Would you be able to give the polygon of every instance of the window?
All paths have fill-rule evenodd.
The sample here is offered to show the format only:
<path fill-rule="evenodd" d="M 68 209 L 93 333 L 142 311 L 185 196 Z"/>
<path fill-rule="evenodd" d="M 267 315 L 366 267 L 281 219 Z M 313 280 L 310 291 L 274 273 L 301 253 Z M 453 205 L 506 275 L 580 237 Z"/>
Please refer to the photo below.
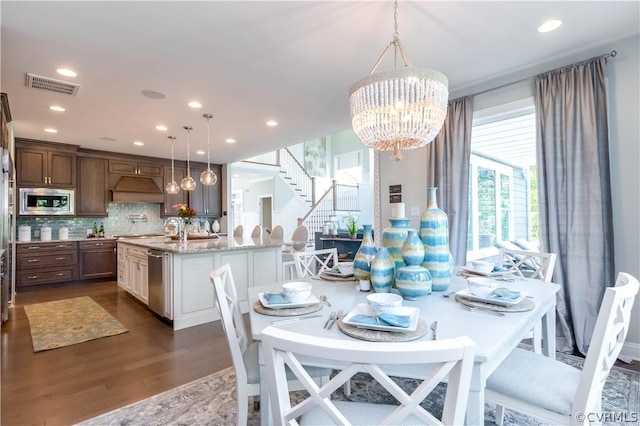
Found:
<path fill-rule="evenodd" d="M 338 182 L 346 184 L 358 184 L 362 182 L 362 158 L 361 160 L 362 151 L 349 152 L 351 153 L 340 154 L 335 156 L 335 178 Z"/>
<path fill-rule="evenodd" d="M 243 207 L 243 190 L 233 190 L 232 193 L 231 207 L 233 220 L 232 229 L 234 229 L 239 225 L 243 225 L 243 218 L 244 214 Z"/>
<path fill-rule="evenodd" d="M 470 167 L 468 240 L 467 245 L 467 261 L 497 255 L 496 241 L 513 241 L 520 238 L 528 240 L 537 240 L 537 195 L 535 181 L 535 111 L 531 100 L 527 100 L 524 107 L 522 102 L 502 106 L 502 111 L 490 113 L 481 110 L 475 114 L 472 132 Z"/>

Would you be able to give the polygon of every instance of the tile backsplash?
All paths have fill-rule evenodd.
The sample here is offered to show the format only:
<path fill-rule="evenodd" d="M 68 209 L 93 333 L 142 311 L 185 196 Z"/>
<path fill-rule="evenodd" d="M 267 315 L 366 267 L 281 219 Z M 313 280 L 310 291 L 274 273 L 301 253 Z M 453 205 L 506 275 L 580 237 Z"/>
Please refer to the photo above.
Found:
<path fill-rule="evenodd" d="M 103 224 L 106 236 L 128 234 L 163 234 L 164 219 L 160 217 L 160 204 L 144 203 L 109 203 L 109 213 L 108 217 L 93 218 L 89 217 L 77 217 L 61 218 L 51 217 L 17 217 L 17 225 L 31 225 L 31 237 L 34 242 L 40 239 L 36 235 L 42 225 L 46 225 L 52 227 L 52 239 L 57 241 L 59 227 L 69 227 L 69 238 L 74 239 L 86 237 L 87 229 L 92 229 L 95 222 L 98 228 Z"/>

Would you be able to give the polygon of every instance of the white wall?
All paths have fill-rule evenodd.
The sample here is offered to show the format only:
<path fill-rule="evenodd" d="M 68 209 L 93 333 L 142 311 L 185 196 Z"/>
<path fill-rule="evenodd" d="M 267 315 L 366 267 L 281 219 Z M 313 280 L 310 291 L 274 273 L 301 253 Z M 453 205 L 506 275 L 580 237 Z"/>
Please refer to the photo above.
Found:
<path fill-rule="evenodd" d="M 477 93 L 546 71 L 616 50 L 619 55 L 610 59 L 606 69 L 608 79 L 611 181 L 614 222 L 614 241 L 616 272 L 623 271 L 640 278 L 640 175 L 639 171 L 640 157 L 640 130 L 639 126 L 640 108 L 639 58 L 640 38 L 636 36 L 580 52 L 571 52 L 567 56 L 542 64 L 538 64 L 526 70 L 477 85 L 461 91 L 452 91 L 451 99 L 470 94 Z M 388 184 L 402 184 L 403 201 L 406 205 L 407 217 L 413 206 L 418 206 L 422 212 L 426 207 L 426 148 L 404 152 L 404 159 L 399 162 L 391 161 L 387 152 L 380 153 L 380 215 L 378 219 L 382 228 L 388 226 L 387 219 L 391 214 L 388 193 Z M 532 81 L 525 81 L 513 86 L 495 90 L 477 96 L 474 100 L 474 110 L 513 100 L 530 91 L 533 86 Z M 640 295 L 636 299 L 629 332 L 623 354 L 640 360 Z M 419 227 L 419 222 L 413 216 L 412 227 Z"/>

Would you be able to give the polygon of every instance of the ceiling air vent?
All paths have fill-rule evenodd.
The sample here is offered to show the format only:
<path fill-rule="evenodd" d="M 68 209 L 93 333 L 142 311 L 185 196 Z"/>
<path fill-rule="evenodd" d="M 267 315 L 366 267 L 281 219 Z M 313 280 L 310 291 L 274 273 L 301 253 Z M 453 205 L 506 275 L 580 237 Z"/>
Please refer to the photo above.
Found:
<path fill-rule="evenodd" d="M 32 88 L 41 89 L 53 92 L 76 96 L 81 84 L 72 83 L 47 77 L 37 75 L 30 73 L 26 73 L 26 87 Z"/>

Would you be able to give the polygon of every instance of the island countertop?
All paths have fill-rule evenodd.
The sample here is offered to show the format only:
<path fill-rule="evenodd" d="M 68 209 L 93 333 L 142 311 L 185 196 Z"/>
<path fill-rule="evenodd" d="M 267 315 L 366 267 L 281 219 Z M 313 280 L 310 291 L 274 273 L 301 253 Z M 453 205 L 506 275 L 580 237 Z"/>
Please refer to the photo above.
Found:
<path fill-rule="evenodd" d="M 205 252 L 223 250 L 243 250 L 255 248 L 264 248 L 281 246 L 283 242 L 273 242 L 268 239 L 258 239 L 235 237 L 223 237 L 217 238 L 188 240 L 187 242 L 182 242 L 163 237 L 139 239 L 134 238 L 130 239 L 125 238 L 117 240 L 118 242 L 142 247 L 155 249 L 168 252 L 181 254 Z"/>

